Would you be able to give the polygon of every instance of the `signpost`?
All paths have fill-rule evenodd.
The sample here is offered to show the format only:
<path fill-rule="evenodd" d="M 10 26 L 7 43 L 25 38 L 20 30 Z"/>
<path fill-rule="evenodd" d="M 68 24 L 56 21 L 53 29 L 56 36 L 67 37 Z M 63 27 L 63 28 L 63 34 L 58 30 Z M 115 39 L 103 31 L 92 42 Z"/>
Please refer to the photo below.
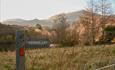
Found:
<path fill-rule="evenodd" d="M 49 39 L 44 37 L 36 38 L 28 38 L 26 41 L 25 37 L 24 33 L 25 35 L 24 31 L 17 31 L 16 34 L 16 70 L 25 70 L 25 48 L 45 48 L 50 46 L 50 40 Z"/>
<path fill-rule="evenodd" d="M 38 38 L 34 39 L 30 39 L 27 41 L 26 42 L 26 47 L 29 48 L 27 47 L 32 48 L 46 48 L 50 46 L 50 40 L 47 38 Z"/>
<path fill-rule="evenodd" d="M 25 53 L 24 48 L 25 44 L 24 40 L 25 42 L 24 37 L 24 32 L 20 31 L 17 31 L 16 34 L 16 70 L 25 70 Z"/>

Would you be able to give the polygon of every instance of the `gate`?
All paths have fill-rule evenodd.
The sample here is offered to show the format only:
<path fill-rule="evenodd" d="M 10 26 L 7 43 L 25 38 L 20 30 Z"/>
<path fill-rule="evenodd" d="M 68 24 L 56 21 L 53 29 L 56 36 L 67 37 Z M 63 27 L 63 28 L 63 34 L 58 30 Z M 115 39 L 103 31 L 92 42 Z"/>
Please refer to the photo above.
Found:
<path fill-rule="evenodd" d="M 25 70 L 25 48 L 46 48 L 50 46 L 50 40 L 46 37 L 32 38 L 27 38 L 25 35 L 25 31 L 19 30 L 21 31 L 17 31 L 16 34 L 16 70 Z"/>

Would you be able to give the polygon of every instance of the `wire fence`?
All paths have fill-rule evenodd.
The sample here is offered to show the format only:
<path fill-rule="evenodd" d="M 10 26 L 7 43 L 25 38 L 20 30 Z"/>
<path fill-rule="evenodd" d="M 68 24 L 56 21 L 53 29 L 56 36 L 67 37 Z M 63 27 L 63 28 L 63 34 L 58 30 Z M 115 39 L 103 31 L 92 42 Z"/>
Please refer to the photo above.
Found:
<path fill-rule="evenodd" d="M 105 66 L 100 68 L 94 69 L 97 70 L 103 70 L 108 68 L 113 67 L 114 69 L 115 70 L 115 64 L 113 64 L 111 65 Z"/>

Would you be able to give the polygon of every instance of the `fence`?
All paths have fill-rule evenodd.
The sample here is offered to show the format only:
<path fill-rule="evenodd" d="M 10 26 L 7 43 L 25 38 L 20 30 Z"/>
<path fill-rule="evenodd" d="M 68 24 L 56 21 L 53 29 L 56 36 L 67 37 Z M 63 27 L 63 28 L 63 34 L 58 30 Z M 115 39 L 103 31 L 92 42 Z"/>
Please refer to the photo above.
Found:
<path fill-rule="evenodd" d="M 105 66 L 100 68 L 94 69 L 97 70 L 102 70 L 112 67 L 114 67 L 114 70 L 115 70 L 115 64 L 113 64 L 111 65 Z"/>

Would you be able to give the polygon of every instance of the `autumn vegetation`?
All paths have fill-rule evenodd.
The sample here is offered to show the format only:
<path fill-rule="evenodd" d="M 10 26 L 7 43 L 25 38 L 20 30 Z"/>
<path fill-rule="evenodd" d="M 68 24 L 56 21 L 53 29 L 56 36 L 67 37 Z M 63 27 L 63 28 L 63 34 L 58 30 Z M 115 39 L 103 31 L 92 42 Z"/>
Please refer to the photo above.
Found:
<path fill-rule="evenodd" d="M 55 38 L 55 43 L 58 43 L 64 45 L 93 45 L 100 44 L 113 43 L 112 41 L 115 37 L 114 30 L 115 32 L 115 18 L 113 17 L 112 16 L 112 12 L 111 3 L 110 5 L 109 1 L 105 0 L 95 1 L 97 0 L 90 0 L 88 4 L 90 5 L 84 10 L 83 9 L 83 13 L 80 18 L 79 21 L 74 22 L 74 24 L 73 25 L 69 25 L 67 19 L 66 15 L 64 13 L 62 14 L 57 15 L 57 16 L 52 18 L 54 23 L 55 23 L 53 27 L 54 30 L 56 34 L 55 35 L 53 38 Z M 111 36 L 111 38 L 107 37 L 110 36 Z M 108 40 L 108 38 L 110 39 L 112 40 Z M 108 29 L 110 30 L 107 30 Z"/>

